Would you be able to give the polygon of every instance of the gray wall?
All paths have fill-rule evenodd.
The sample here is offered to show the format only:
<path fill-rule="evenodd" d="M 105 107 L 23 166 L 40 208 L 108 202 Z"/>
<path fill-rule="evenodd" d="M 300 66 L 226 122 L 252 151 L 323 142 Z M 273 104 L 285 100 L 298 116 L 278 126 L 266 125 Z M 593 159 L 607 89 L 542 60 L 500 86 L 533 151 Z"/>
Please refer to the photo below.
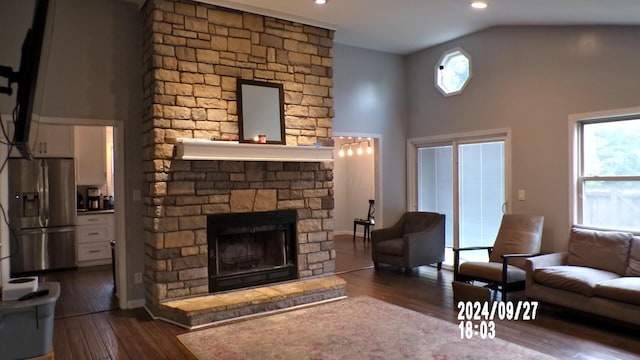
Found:
<path fill-rule="evenodd" d="M 42 115 L 50 116 L 101 119 L 128 119 L 140 112 L 141 86 L 139 58 L 140 54 L 140 23 L 137 6 L 133 4 L 114 0 L 56 0 L 55 22 L 45 86 L 45 94 L 42 105 Z"/>
<path fill-rule="evenodd" d="M 134 189 L 140 189 L 142 181 L 140 128 L 142 80 L 140 60 L 140 34 L 141 22 L 137 6 L 129 2 L 110 0 L 55 0 L 54 5 L 54 21 L 50 50 L 45 56 L 47 63 L 42 103 L 40 110 L 40 116 L 68 118 L 117 120 L 125 123 L 125 165 L 126 193 L 131 194 Z M 34 1 L 0 1 L 0 22 L 3 28 L 0 34 L 0 64 L 13 66 L 17 70 L 19 62 L 21 42 L 31 22 Z M 129 195 L 126 212 L 127 254 L 128 273 L 143 272 L 144 241 L 142 235 L 141 202 L 132 202 Z M 142 285 L 133 286 L 132 276 L 129 280 L 129 300 L 144 299 L 144 290 Z M 15 99 L 0 95 L 0 113 L 7 114 L 11 112 Z"/>
<path fill-rule="evenodd" d="M 34 1 L 30 1 L 26 0 L 22 1 L 5 1 L 0 1 L 0 24 L 2 24 L 2 31 L 0 31 L 0 65 L 12 67 L 14 71 L 18 71 L 20 60 L 20 52 L 23 40 L 32 20 Z M 0 94 L 0 114 L 11 114 L 12 110 L 15 105 L 15 98 L 17 90 L 17 85 L 13 83 L 13 95 Z M 6 78 L 0 78 L 0 86 L 4 87 L 8 86 Z"/>
<path fill-rule="evenodd" d="M 405 101 L 405 91 L 403 58 L 400 56 L 362 49 L 339 44 L 334 44 L 334 108 L 335 114 L 333 128 L 334 134 L 347 133 L 365 133 L 382 135 L 378 153 L 380 157 L 383 177 L 381 186 L 383 197 L 376 207 L 377 214 L 382 211 L 384 224 L 392 225 L 406 209 L 406 177 L 405 154 L 406 150 Z"/>
<path fill-rule="evenodd" d="M 407 57 L 407 90 L 409 95 L 408 130 L 411 138 L 507 127 L 512 129 L 512 198 L 517 200 L 517 189 L 525 189 L 527 196 L 526 201 L 514 201 L 512 208 L 514 213 L 527 213 L 545 216 L 543 250 L 565 250 L 568 235 L 569 217 L 569 153 L 568 116 L 572 114 L 636 106 L 640 105 L 640 27 L 496 27 L 418 52 Z M 472 57 L 473 77 L 461 96 L 443 97 L 434 86 L 434 67 L 444 51 L 457 46 L 462 47 Z"/>

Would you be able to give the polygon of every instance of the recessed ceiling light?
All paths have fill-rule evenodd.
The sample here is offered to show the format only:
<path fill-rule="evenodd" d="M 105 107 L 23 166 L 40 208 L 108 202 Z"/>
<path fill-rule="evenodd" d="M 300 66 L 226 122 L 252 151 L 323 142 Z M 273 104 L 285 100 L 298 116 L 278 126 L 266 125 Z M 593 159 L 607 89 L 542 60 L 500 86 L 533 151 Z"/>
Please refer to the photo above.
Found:
<path fill-rule="evenodd" d="M 488 5 L 486 2 L 482 1 L 473 1 L 470 5 L 472 8 L 477 9 L 484 9 L 488 7 Z"/>
<path fill-rule="evenodd" d="M 326 4 L 327 0 L 314 0 L 314 3 L 319 5 Z"/>

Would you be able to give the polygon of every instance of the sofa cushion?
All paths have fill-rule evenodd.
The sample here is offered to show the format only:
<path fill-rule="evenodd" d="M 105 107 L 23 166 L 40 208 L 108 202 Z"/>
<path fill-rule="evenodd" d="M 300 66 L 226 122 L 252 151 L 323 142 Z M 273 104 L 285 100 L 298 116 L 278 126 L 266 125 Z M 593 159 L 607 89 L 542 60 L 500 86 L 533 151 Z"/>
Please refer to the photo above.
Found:
<path fill-rule="evenodd" d="M 632 241 L 626 273 L 627 276 L 640 276 L 640 236 L 634 236 Z"/>
<path fill-rule="evenodd" d="M 376 246 L 376 251 L 379 253 L 398 256 L 402 256 L 404 252 L 403 251 L 403 247 L 404 247 L 402 238 L 398 238 L 396 239 L 391 239 L 378 242 Z"/>
<path fill-rule="evenodd" d="M 623 276 L 627 270 L 627 262 L 629 254 L 630 245 L 633 235 L 629 233 L 610 231 L 599 231 L 587 229 L 582 229 L 573 227 L 571 231 L 568 252 L 569 252 L 568 261 L 569 265 L 588 267 L 616 273 Z"/>
<path fill-rule="evenodd" d="M 603 281 L 597 284 L 595 290 L 595 295 L 602 297 L 627 303 L 636 305 L 640 305 L 640 277 L 622 277 L 620 278 L 611 280 Z"/>
<path fill-rule="evenodd" d="M 551 266 L 547 267 L 536 268 L 533 275 L 534 281 L 543 285 L 568 291 L 579 293 L 586 296 L 593 296 L 595 292 L 595 288 L 598 283 L 608 280 L 619 278 L 619 275 L 615 273 L 587 267 L 573 266 Z"/>

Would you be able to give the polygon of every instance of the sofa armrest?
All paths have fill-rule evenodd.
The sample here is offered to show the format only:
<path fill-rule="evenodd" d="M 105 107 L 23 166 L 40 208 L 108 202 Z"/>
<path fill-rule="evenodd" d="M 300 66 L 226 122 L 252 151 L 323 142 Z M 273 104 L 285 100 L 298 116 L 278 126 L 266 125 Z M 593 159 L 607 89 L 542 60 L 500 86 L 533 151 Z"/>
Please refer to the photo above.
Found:
<path fill-rule="evenodd" d="M 568 253 L 566 252 L 561 252 L 559 253 L 553 253 L 532 257 L 527 259 L 527 264 L 526 268 L 533 270 L 540 267 L 553 266 L 564 265 L 567 263 Z"/>
<path fill-rule="evenodd" d="M 567 264 L 568 254 L 567 252 L 562 252 L 558 253 L 553 253 L 527 258 L 525 266 L 526 276 L 526 283 L 525 287 L 526 297 L 529 298 L 529 290 L 533 286 L 534 282 L 533 276 L 536 268 L 551 266 L 556 266 L 563 265 Z"/>

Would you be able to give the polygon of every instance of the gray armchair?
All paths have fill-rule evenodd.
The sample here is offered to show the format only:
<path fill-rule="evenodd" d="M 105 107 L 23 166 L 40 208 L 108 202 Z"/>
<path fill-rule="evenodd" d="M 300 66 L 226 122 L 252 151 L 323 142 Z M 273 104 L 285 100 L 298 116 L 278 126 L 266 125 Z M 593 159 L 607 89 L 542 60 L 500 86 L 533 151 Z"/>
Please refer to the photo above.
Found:
<path fill-rule="evenodd" d="M 408 275 L 414 267 L 437 263 L 437 269 L 441 270 L 445 247 L 445 215 L 431 212 L 407 212 L 391 227 L 371 231 L 371 251 L 375 269 L 379 269 L 381 263 L 404 268 Z"/>

